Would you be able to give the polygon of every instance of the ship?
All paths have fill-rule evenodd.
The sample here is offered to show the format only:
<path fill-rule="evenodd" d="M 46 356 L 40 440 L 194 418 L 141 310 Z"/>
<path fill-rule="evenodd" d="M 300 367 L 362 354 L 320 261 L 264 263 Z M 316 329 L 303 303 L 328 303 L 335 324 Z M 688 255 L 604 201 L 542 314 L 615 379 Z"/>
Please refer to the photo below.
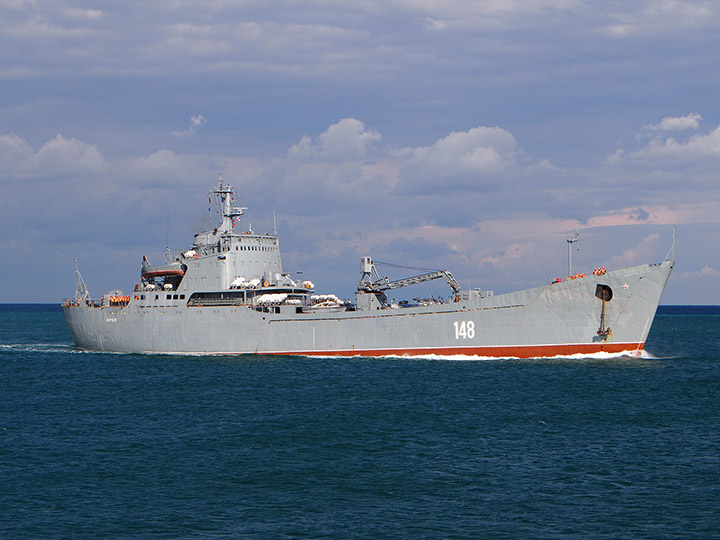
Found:
<path fill-rule="evenodd" d="M 307 355 L 312 356 L 459 356 L 517 358 L 539 358 L 604 353 L 641 355 L 661 298 L 674 265 L 674 246 L 662 262 L 612 270 L 597 268 L 590 274 L 574 274 L 523 290 L 499 294 L 477 288 L 463 289 L 448 270 L 438 270 L 394 280 L 381 276 L 371 256 L 362 257 L 354 300 L 345 300 L 333 294 L 317 294 L 314 282 L 283 271 L 278 232 L 260 234 L 239 229 L 246 207 L 235 206 L 235 189 L 220 177 L 212 191 L 219 213 L 218 227 L 195 234 L 191 248 L 172 254 L 167 250 L 165 264 L 154 266 L 143 256 L 139 281 L 130 295 L 116 289 L 93 301 L 75 260 L 76 286 L 74 297 L 62 300 L 64 318 L 76 346 L 86 350 L 134 353 Z M 388 300 L 390 291 L 437 279 L 446 280 L 451 292 L 446 300 L 399 302 Z"/>

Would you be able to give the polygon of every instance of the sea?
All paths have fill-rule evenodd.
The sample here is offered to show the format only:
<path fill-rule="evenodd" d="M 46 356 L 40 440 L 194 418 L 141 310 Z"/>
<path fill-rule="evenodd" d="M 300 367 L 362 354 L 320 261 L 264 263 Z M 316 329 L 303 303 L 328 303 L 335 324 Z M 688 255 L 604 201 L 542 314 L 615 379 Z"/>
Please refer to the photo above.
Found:
<path fill-rule="evenodd" d="M 423 358 L 315 358 L 284 356 L 191 356 L 84 352 L 74 347 L 58 305 L 0 305 L 0 539 L 385 539 L 703 539 L 720 538 L 720 307 L 661 306 L 641 358 L 619 355 L 539 359 Z"/>

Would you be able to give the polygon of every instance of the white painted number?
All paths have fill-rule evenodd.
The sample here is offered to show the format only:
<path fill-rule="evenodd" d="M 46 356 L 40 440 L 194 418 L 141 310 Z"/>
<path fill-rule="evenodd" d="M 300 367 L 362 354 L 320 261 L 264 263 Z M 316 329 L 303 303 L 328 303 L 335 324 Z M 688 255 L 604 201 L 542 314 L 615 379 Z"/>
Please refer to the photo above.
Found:
<path fill-rule="evenodd" d="M 455 339 L 471 339 L 475 337 L 474 321 L 454 321 Z"/>

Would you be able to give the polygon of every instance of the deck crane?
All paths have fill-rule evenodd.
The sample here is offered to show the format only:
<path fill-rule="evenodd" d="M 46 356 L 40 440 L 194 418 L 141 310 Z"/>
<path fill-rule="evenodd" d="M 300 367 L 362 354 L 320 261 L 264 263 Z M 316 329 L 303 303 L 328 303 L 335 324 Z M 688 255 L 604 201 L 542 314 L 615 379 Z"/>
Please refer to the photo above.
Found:
<path fill-rule="evenodd" d="M 388 277 L 380 277 L 371 258 L 372 257 L 361 257 L 361 270 L 362 274 L 359 280 L 357 288 L 358 292 L 376 293 L 380 293 L 387 290 L 405 287 L 436 279 L 443 278 L 445 279 L 453 291 L 454 299 L 456 302 L 461 289 L 460 286 L 452 274 L 446 270 L 439 270 L 420 275 L 393 281 L 389 281 Z"/>

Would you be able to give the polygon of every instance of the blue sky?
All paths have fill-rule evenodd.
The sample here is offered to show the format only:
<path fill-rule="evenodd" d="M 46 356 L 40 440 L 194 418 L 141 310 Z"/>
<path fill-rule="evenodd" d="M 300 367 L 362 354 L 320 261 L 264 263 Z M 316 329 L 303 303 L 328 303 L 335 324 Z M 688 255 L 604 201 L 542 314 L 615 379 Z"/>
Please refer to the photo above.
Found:
<path fill-rule="evenodd" d="M 462 284 L 504 291 L 542 284 L 567 272 L 567 239 L 578 229 L 581 240 L 572 260 L 579 271 L 662 261 L 671 246 L 672 226 L 677 225 L 677 264 L 663 303 L 720 304 L 720 54 L 720 3 L 708 1 L 450 0 L 323 1 L 85 2 L 0 0 L 0 219 L 5 255 L 1 268 L 0 302 L 53 302 L 74 292 L 72 258 L 77 257 L 93 297 L 137 283 L 142 255 L 161 262 L 165 246 L 187 248 L 208 219 L 206 195 L 221 173 L 235 187 L 255 232 L 271 231 L 275 209 L 286 270 L 303 272 L 321 291 L 351 296 L 363 254 L 402 265 L 450 269 Z"/>

